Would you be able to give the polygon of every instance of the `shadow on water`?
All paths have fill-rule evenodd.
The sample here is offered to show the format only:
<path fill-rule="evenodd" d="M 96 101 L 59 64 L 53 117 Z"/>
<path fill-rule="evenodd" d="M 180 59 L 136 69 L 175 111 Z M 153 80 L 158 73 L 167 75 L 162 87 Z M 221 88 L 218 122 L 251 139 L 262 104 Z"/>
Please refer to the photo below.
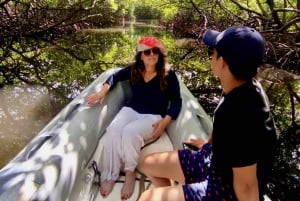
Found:
<path fill-rule="evenodd" d="M 15 156 L 35 135 L 53 116 L 51 108 L 51 103 L 50 98 L 48 94 L 48 90 L 44 87 L 30 86 L 24 86 L 22 87 L 5 87 L 0 90 L 0 98 L 1 96 L 0 108 L 0 167 L 4 166 L 7 162 Z"/>

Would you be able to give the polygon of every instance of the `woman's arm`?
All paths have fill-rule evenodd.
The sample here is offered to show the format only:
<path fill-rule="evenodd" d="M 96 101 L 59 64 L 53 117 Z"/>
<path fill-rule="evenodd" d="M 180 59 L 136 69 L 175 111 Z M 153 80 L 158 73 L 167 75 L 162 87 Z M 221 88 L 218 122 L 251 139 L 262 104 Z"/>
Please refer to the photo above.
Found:
<path fill-rule="evenodd" d="M 176 75 L 174 71 L 170 70 L 169 69 L 168 76 L 168 86 L 170 101 L 170 107 L 169 107 L 166 115 L 160 120 L 156 122 L 152 125 L 154 130 L 153 133 L 153 138 L 155 139 L 161 136 L 165 130 L 172 120 L 173 119 L 175 120 L 178 116 L 180 112 L 182 106 L 182 102 L 180 90 L 179 82 Z"/>
<path fill-rule="evenodd" d="M 172 119 L 172 117 L 168 115 L 165 116 L 165 117 L 160 120 L 156 122 L 152 125 L 153 129 L 153 135 L 152 135 L 154 139 L 155 139 L 161 136 L 167 127 L 170 123 Z"/>
<path fill-rule="evenodd" d="M 168 108 L 167 115 L 168 115 L 174 120 L 176 120 L 181 110 L 182 106 L 182 101 L 180 89 L 179 81 L 174 71 L 170 70 L 169 69 L 168 82 L 168 86 L 170 101 L 170 107 Z"/>
<path fill-rule="evenodd" d="M 87 97 L 87 99 L 86 99 L 88 104 L 94 104 L 98 102 L 99 102 L 101 105 L 105 97 L 108 92 L 117 82 L 126 80 L 130 79 L 131 73 L 131 67 L 129 66 L 126 67 L 121 69 L 110 76 L 108 77 L 100 91 L 92 94 Z"/>
<path fill-rule="evenodd" d="M 98 102 L 99 102 L 101 105 L 103 101 L 110 88 L 110 85 L 106 83 L 105 83 L 99 92 L 96 92 L 92 94 L 87 97 L 87 103 L 91 105 L 92 104 L 94 104 Z"/>

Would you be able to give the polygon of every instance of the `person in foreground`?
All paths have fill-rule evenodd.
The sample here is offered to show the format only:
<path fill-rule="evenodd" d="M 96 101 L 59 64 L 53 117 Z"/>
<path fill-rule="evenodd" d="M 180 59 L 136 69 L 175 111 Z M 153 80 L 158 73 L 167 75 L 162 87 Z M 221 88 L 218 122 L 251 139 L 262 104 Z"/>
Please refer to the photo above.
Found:
<path fill-rule="evenodd" d="M 172 119 L 176 119 L 180 112 L 182 104 L 178 79 L 174 71 L 167 67 L 166 60 L 167 52 L 165 46 L 162 41 L 152 36 L 147 36 L 140 39 L 136 49 L 137 53 L 133 64 L 123 68 L 108 78 L 99 92 L 92 94 L 87 97 L 88 104 L 93 104 L 100 101 L 101 104 L 108 91 L 118 82 L 129 80 L 132 91 L 132 99 L 120 110 L 106 130 L 107 130 L 107 137 L 104 143 L 104 159 L 103 163 L 108 164 L 109 168 L 106 178 L 100 187 L 100 192 L 103 197 L 107 197 L 112 190 L 121 170 L 125 170 L 125 182 L 121 191 L 121 199 L 124 200 L 130 198 L 134 191 L 135 179 L 135 169 L 138 163 L 139 155 L 141 148 L 145 145 L 145 141 L 159 138 L 164 132 L 166 128 Z"/>
<path fill-rule="evenodd" d="M 203 41 L 211 52 L 211 66 L 213 74 L 218 77 L 223 88 L 223 96 L 214 112 L 213 127 L 212 135 L 207 140 L 195 139 L 188 142 L 198 147 L 199 151 L 182 150 L 152 154 L 145 157 L 141 164 L 142 171 L 150 178 L 156 188 L 151 188 L 142 194 L 139 201 L 208 201 L 228 201 L 232 200 L 247 201 L 262 201 L 268 177 L 271 171 L 272 161 L 276 146 L 276 132 L 267 97 L 260 83 L 254 79 L 258 67 L 263 63 L 264 47 L 264 39 L 255 29 L 243 26 L 232 26 L 221 32 L 213 30 L 207 30 L 202 37 Z M 179 185 L 170 186 L 170 179 L 177 181 Z"/>

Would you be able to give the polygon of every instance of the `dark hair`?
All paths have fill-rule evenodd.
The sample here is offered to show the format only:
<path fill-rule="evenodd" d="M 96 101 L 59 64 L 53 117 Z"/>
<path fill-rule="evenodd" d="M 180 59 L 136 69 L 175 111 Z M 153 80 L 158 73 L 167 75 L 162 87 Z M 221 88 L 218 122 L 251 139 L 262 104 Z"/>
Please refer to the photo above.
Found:
<path fill-rule="evenodd" d="M 142 52 L 138 52 L 135 57 L 135 61 L 131 66 L 131 81 L 133 85 L 138 83 L 142 78 L 143 80 L 142 73 L 145 69 L 144 63 L 141 58 L 141 56 Z M 158 63 L 157 61 L 156 68 L 157 74 L 160 81 L 160 86 L 161 90 L 165 90 L 167 86 L 166 75 L 166 71 L 165 67 L 166 61 L 165 56 L 160 52 L 159 51 Z"/>
<path fill-rule="evenodd" d="M 261 61 L 254 60 L 251 62 L 241 64 L 236 62 L 232 62 L 226 55 L 227 54 L 222 54 L 220 50 L 218 52 L 218 47 L 216 48 L 217 54 L 217 58 L 221 57 L 221 55 L 228 65 L 229 68 L 232 74 L 238 79 L 244 80 L 247 81 L 251 80 L 252 78 L 256 76 L 257 72 L 257 68 L 258 68 L 260 64 L 259 62 Z"/>

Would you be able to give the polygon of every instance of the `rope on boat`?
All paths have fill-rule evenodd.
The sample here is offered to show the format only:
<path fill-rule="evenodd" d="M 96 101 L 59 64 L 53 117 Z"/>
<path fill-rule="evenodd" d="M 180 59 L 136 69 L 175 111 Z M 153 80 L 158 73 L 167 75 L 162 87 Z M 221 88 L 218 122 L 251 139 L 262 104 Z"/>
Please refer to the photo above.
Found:
<path fill-rule="evenodd" d="M 138 169 L 136 170 L 141 176 L 141 178 L 137 180 L 139 180 L 139 188 L 138 199 L 144 191 L 149 188 L 152 182 L 151 181 L 146 179 L 147 178 L 145 174 L 144 174 L 140 171 Z M 153 140 L 152 140 L 144 145 L 141 149 L 141 150 L 146 147 L 152 144 L 158 140 L 159 138 L 159 137 L 157 138 Z M 148 182 L 147 189 L 145 186 L 145 182 Z"/>
<path fill-rule="evenodd" d="M 100 172 L 97 164 L 96 161 L 92 161 L 91 166 L 92 167 L 94 171 L 94 175 L 98 177 L 97 178 L 94 182 L 94 184 L 95 184 L 100 187 L 101 183 L 101 172 Z"/>

